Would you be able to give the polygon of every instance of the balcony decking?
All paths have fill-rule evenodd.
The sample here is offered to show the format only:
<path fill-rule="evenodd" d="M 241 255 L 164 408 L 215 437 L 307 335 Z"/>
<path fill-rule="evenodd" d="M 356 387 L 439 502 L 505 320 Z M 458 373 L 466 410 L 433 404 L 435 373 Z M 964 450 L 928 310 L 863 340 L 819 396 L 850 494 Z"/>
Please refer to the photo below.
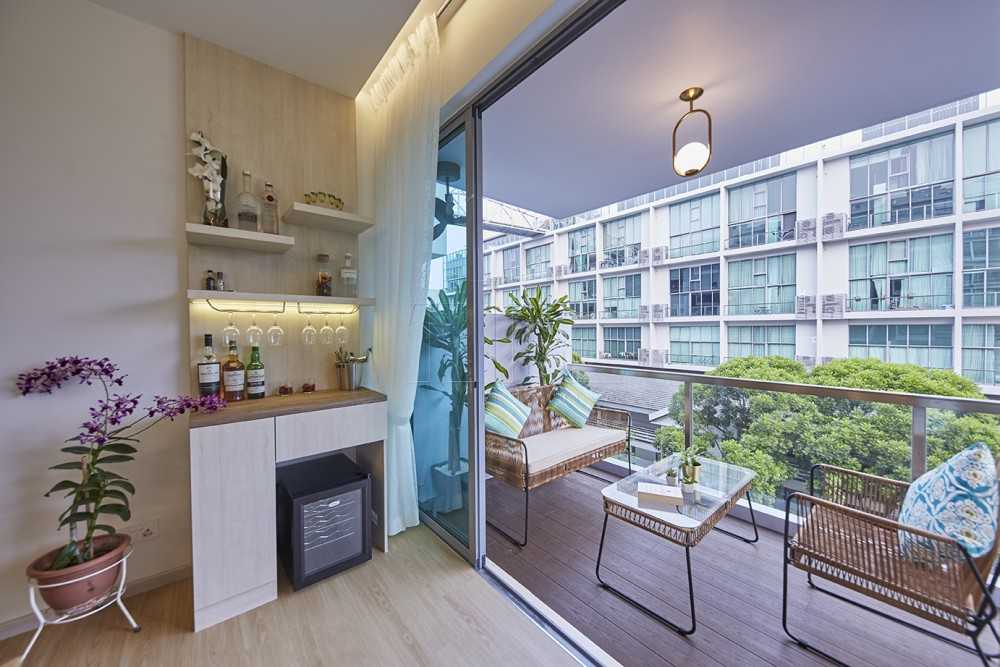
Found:
<path fill-rule="evenodd" d="M 785 665 L 791 667 L 828 664 L 825 660 L 799 648 L 785 636 L 781 624 L 782 536 L 762 529 L 760 542 L 751 546 L 720 533 L 712 533 L 691 551 L 698 628 L 695 634 L 684 639 L 599 586 L 594 573 L 603 517 L 600 490 L 604 482 L 576 473 L 532 490 L 529 544 L 519 550 L 487 527 L 487 556 L 563 617 L 624 665 Z M 851 665 L 979 665 L 976 657 L 809 589 L 803 573 L 793 569 L 789 571 L 790 624 L 794 632 Z M 666 617 L 687 624 L 687 592 L 683 549 L 647 532 L 610 519 L 601 576 Z M 490 519 L 520 536 L 522 494 L 495 479 L 487 482 L 487 512 Z M 721 526 L 746 535 L 750 525 L 727 517 Z"/>

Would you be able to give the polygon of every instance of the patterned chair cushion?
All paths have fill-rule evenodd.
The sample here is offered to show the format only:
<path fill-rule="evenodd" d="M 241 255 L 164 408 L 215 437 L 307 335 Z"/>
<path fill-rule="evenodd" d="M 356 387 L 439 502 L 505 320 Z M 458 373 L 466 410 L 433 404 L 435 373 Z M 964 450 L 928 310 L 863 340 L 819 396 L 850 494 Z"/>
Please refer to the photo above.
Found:
<path fill-rule="evenodd" d="M 600 397 L 600 393 L 592 392 L 581 384 L 569 373 L 565 373 L 559 386 L 556 390 L 548 404 L 548 409 L 561 417 L 572 427 L 581 428 L 585 425 L 593 409 Z"/>
<path fill-rule="evenodd" d="M 485 430 L 510 438 L 517 438 L 530 412 L 530 408 L 518 400 L 506 387 L 502 382 L 496 382 L 486 398 L 484 406 L 485 420 Z"/>
<path fill-rule="evenodd" d="M 996 537 L 998 493 L 995 463 L 989 448 L 984 443 L 975 443 L 952 457 L 936 468 L 922 475 L 910 485 L 902 504 L 899 516 L 900 523 L 952 538 L 965 547 L 971 556 L 978 557 L 989 552 Z M 904 555 L 918 559 L 927 541 L 904 531 L 900 531 L 900 545 Z"/>
<path fill-rule="evenodd" d="M 565 427 L 564 421 L 556 414 L 547 410 L 548 403 L 557 386 L 553 385 L 539 386 L 518 386 L 511 389 L 511 393 L 521 402 L 530 408 L 530 413 L 518 437 L 522 439 Z"/>

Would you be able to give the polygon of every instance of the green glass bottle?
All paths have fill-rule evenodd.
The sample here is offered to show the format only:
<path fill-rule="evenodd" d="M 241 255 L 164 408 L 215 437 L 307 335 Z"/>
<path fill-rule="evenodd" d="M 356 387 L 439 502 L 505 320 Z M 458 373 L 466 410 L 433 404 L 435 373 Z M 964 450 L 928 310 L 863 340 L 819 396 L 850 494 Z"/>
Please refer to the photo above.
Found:
<path fill-rule="evenodd" d="M 246 367 L 247 399 L 258 399 L 265 398 L 266 394 L 266 386 L 264 365 L 261 360 L 260 350 L 259 346 L 252 346 L 250 360 Z"/>

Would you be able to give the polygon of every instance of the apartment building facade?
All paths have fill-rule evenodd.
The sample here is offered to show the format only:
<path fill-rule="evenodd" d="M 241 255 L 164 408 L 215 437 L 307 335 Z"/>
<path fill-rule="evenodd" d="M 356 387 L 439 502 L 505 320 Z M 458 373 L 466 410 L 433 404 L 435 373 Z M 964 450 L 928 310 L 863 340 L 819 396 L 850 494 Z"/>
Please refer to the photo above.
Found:
<path fill-rule="evenodd" d="M 836 358 L 869 357 L 953 370 L 981 384 L 990 393 L 1000 392 L 1000 91 L 993 91 L 784 153 L 561 220 L 551 220 L 534 236 L 493 238 L 484 245 L 484 299 L 487 304 L 506 306 L 511 294 L 535 287 L 554 297 L 568 296 L 575 313 L 572 348 L 585 359 L 609 359 L 645 366 L 708 369 L 732 357 L 780 355 L 812 365 Z"/>

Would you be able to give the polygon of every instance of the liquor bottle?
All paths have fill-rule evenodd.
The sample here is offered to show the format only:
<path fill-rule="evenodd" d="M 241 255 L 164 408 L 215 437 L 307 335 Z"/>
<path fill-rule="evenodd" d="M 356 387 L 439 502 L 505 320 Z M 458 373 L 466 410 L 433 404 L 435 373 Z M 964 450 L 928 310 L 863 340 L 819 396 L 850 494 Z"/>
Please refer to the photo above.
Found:
<path fill-rule="evenodd" d="M 218 291 L 225 291 L 225 283 L 224 276 L 223 272 L 219 271 L 216 276 L 216 284 L 215 289 Z"/>
<path fill-rule="evenodd" d="M 238 228 L 245 231 L 260 232 L 261 215 L 261 208 L 259 200 L 251 191 L 252 185 L 251 173 L 245 169 L 243 172 L 243 190 L 238 194 L 237 211 Z"/>
<path fill-rule="evenodd" d="M 264 233 L 279 234 L 279 226 L 278 202 L 271 182 L 265 182 L 261 205 L 261 229 Z"/>
<path fill-rule="evenodd" d="M 200 396 L 221 395 L 221 365 L 214 352 L 212 334 L 206 332 L 204 340 L 203 358 L 197 363 L 199 391 Z"/>
<path fill-rule="evenodd" d="M 215 291 L 217 287 L 217 283 L 213 269 L 206 272 L 205 283 L 205 290 L 210 291 Z"/>
<path fill-rule="evenodd" d="M 231 341 L 229 347 L 229 353 L 227 358 L 222 367 L 223 375 L 224 395 L 225 401 L 240 401 L 245 399 L 245 368 L 243 363 L 239 359 L 237 346 L 235 341 Z"/>
<path fill-rule="evenodd" d="M 247 399 L 258 399 L 265 398 L 266 394 L 265 369 L 261 359 L 259 346 L 255 345 L 251 349 L 251 357 L 249 362 L 246 366 L 246 375 Z"/>
<path fill-rule="evenodd" d="M 357 269 L 352 268 L 352 253 L 346 252 L 344 258 L 344 265 L 340 272 L 342 296 L 353 298 L 357 296 L 357 291 L 358 273 Z"/>

